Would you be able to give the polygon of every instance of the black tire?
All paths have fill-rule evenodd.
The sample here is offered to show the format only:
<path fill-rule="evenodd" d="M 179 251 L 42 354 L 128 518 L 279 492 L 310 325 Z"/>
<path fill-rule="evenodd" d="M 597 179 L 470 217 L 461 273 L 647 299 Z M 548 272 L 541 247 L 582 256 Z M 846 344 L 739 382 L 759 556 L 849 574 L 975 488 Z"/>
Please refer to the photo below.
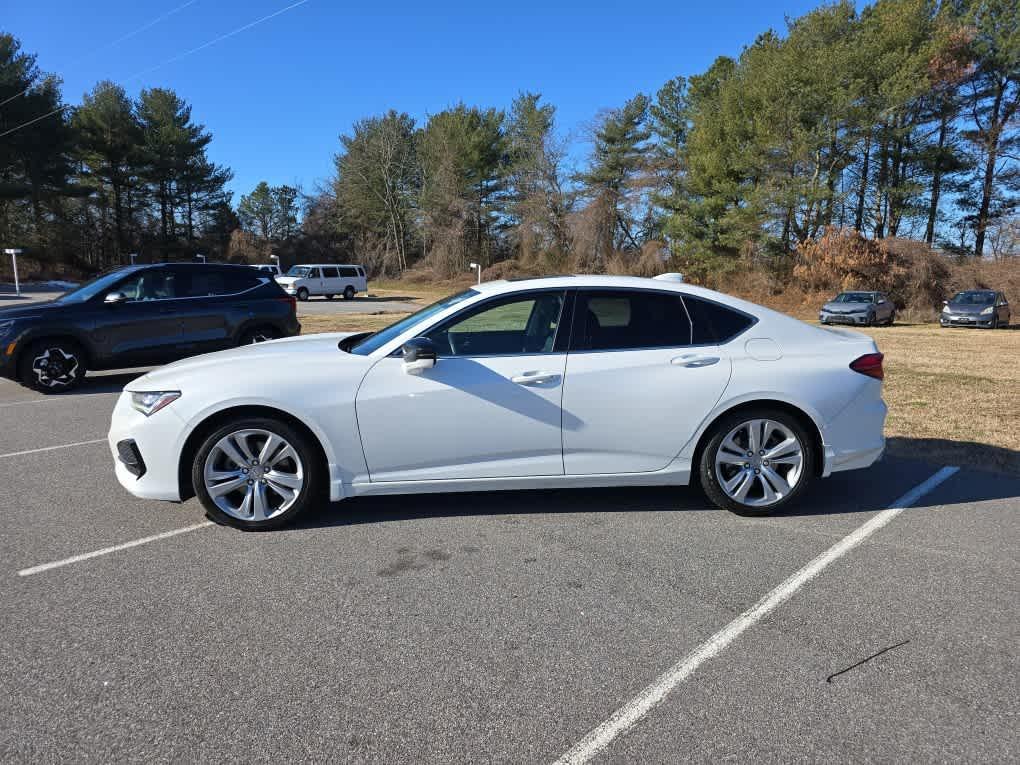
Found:
<path fill-rule="evenodd" d="M 871 327 L 877 326 L 877 317 L 875 313 L 870 313 L 867 318 L 866 322 L 866 326 Z"/>
<path fill-rule="evenodd" d="M 742 410 L 723 417 L 710 430 L 697 467 L 699 481 L 705 494 L 716 506 L 742 516 L 766 516 L 786 507 L 804 492 L 814 478 L 819 457 L 816 453 L 813 439 L 797 418 L 782 410 L 762 406 Z M 764 506 L 743 503 L 729 496 L 720 485 L 715 467 L 717 454 L 725 438 L 737 427 L 752 420 L 772 420 L 789 430 L 799 442 L 802 455 L 802 462 L 799 475 L 790 492 L 774 503 Z M 788 471 L 784 477 L 788 478 L 792 471 Z"/>
<path fill-rule="evenodd" d="M 307 301 L 309 298 L 309 292 L 307 288 L 302 287 L 297 290 L 296 296 L 299 301 Z"/>
<path fill-rule="evenodd" d="M 891 326 L 895 323 L 896 315 L 896 314 L 894 310 L 890 315 L 888 320 L 887 322 L 887 326 Z"/>
<path fill-rule="evenodd" d="M 274 339 L 278 339 L 281 335 L 275 328 L 267 326 L 249 329 L 242 334 L 239 343 L 240 346 L 255 344 Z"/>
<path fill-rule="evenodd" d="M 356 293 L 355 289 L 351 286 L 347 286 L 343 292 L 343 296 L 345 300 L 350 300 L 354 299 Z"/>
<path fill-rule="evenodd" d="M 992 317 L 993 318 L 989 328 L 993 330 L 998 329 L 1000 325 L 999 324 L 999 320 L 997 315 Z"/>
<path fill-rule="evenodd" d="M 26 349 L 19 362 L 19 379 L 26 386 L 46 394 L 60 393 L 72 390 L 79 385 L 87 371 L 86 356 L 80 345 L 72 340 L 56 339 L 35 342 Z"/>
<path fill-rule="evenodd" d="M 265 531 L 279 528 L 292 523 L 305 510 L 323 501 L 328 496 L 326 491 L 327 481 L 317 448 L 306 435 L 288 423 L 271 417 L 239 417 L 215 430 L 204 440 L 191 465 L 191 474 L 194 491 L 205 510 L 208 518 L 216 523 L 248 531 Z M 250 429 L 267 431 L 282 438 L 290 444 L 298 455 L 305 475 L 304 483 L 292 505 L 281 513 L 262 521 L 245 520 L 231 515 L 218 507 L 205 486 L 204 470 L 207 459 L 219 441 L 233 432 Z"/>

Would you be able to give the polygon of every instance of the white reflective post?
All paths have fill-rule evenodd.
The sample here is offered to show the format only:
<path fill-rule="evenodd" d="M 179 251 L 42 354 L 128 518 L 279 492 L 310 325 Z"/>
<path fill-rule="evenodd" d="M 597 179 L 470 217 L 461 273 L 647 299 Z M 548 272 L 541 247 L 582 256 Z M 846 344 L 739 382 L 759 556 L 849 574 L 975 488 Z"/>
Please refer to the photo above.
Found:
<path fill-rule="evenodd" d="M 481 268 L 480 264 L 474 263 L 473 262 L 469 264 L 470 268 L 477 270 L 477 283 L 481 285 Z"/>
<path fill-rule="evenodd" d="M 12 259 L 12 265 L 16 290 L 16 294 L 20 297 L 20 286 L 16 258 L 23 250 L 17 249 L 5 249 L 5 253 L 10 255 Z"/>

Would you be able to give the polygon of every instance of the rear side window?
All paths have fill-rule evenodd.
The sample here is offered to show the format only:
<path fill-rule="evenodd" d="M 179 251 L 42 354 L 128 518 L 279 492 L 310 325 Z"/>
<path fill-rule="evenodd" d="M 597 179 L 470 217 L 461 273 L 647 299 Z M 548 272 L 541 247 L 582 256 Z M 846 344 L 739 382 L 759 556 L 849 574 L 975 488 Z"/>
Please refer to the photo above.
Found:
<path fill-rule="evenodd" d="M 221 296 L 239 293 L 251 289 L 261 283 L 265 279 L 255 272 L 240 269 L 234 270 L 191 270 L 187 272 L 182 272 L 177 275 L 178 297 L 198 297 Z"/>
<path fill-rule="evenodd" d="M 359 266 L 359 267 L 356 268 L 358 276 L 364 277 L 365 273 L 363 268 Z"/>
<path fill-rule="evenodd" d="M 685 294 L 684 299 L 693 324 L 693 345 L 724 343 L 732 339 L 753 325 L 755 321 L 752 317 L 711 301 Z"/>
<path fill-rule="evenodd" d="M 339 278 L 341 274 L 339 270 L 335 267 L 327 267 L 323 269 L 323 273 L 325 278 Z"/>
<path fill-rule="evenodd" d="M 342 277 L 356 277 L 359 275 L 357 269 L 353 267 L 346 266 L 342 266 L 339 270 Z"/>
<path fill-rule="evenodd" d="M 575 310 L 571 350 L 615 350 L 688 346 L 691 342 L 691 323 L 680 295 L 642 291 L 591 291 L 580 293 Z"/>

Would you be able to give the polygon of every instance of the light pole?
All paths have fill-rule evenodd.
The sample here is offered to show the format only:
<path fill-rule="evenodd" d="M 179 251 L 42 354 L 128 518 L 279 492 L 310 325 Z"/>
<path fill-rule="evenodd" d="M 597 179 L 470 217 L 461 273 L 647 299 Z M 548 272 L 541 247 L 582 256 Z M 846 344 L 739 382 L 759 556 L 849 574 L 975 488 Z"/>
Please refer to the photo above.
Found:
<path fill-rule="evenodd" d="M 135 253 L 130 253 L 129 256 L 131 266 L 135 265 L 136 261 L 137 254 Z"/>
<path fill-rule="evenodd" d="M 20 290 L 19 276 L 18 275 L 16 257 L 22 253 L 22 249 L 12 248 L 5 249 L 5 254 L 9 254 L 12 259 L 12 266 L 14 277 L 16 293 L 19 297 L 21 295 Z"/>
<path fill-rule="evenodd" d="M 280 260 L 279 256 L 274 254 L 270 254 L 270 256 L 269 256 L 271 260 L 276 261 L 276 264 L 278 269 L 282 274 L 282 269 L 280 266 Z"/>
<path fill-rule="evenodd" d="M 477 270 L 477 283 L 481 285 L 481 266 L 478 264 L 473 262 L 469 264 L 470 268 Z"/>
<path fill-rule="evenodd" d="M 202 254 L 196 254 L 195 257 L 201 260 L 199 261 L 205 264 L 206 260 L 206 256 Z"/>

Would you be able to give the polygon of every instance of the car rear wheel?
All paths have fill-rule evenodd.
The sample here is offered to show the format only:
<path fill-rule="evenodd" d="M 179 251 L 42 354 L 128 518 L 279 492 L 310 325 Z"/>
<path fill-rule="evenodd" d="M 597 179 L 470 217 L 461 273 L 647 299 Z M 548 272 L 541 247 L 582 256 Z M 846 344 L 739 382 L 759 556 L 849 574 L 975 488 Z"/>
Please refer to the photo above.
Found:
<path fill-rule="evenodd" d="M 261 327 L 248 330 L 243 334 L 238 345 L 247 345 L 260 343 L 279 338 L 280 334 L 272 327 Z"/>
<path fill-rule="evenodd" d="M 715 425 L 703 450 L 698 468 L 702 487 L 709 499 L 719 507 L 741 515 L 757 516 L 770 514 L 787 505 L 803 492 L 814 476 L 816 459 L 812 440 L 797 419 L 783 410 L 764 408 L 741 411 L 725 418 Z"/>
<path fill-rule="evenodd" d="M 355 297 L 356 291 L 352 286 L 347 286 L 344 291 L 343 296 L 345 300 L 351 300 Z"/>
<path fill-rule="evenodd" d="M 68 391 L 77 386 L 84 377 L 87 370 L 84 353 L 79 345 L 69 340 L 39 341 L 28 348 L 21 360 L 19 374 L 22 383 L 29 387 L 47 394 Z"/>
<path fill-rule="evenodd" d="M 218 429 L 207 437 L 195 457 L 192 467 L 193 486 L 210 519 L 221 524 L 252 531 L 278 528 L 291 522 L 317 500 L 324 481 L 316 451 L 309 438 L 285 422 L 271 418 L 240 418 Z"/>
<path fill-rule="evenodd" d="M 297 299 L 301 301 L 307 301 L 309 297 L 309 292 L 307 288 L 301 287 L 303 288 L 299 288 L 296 294 Z"/>

